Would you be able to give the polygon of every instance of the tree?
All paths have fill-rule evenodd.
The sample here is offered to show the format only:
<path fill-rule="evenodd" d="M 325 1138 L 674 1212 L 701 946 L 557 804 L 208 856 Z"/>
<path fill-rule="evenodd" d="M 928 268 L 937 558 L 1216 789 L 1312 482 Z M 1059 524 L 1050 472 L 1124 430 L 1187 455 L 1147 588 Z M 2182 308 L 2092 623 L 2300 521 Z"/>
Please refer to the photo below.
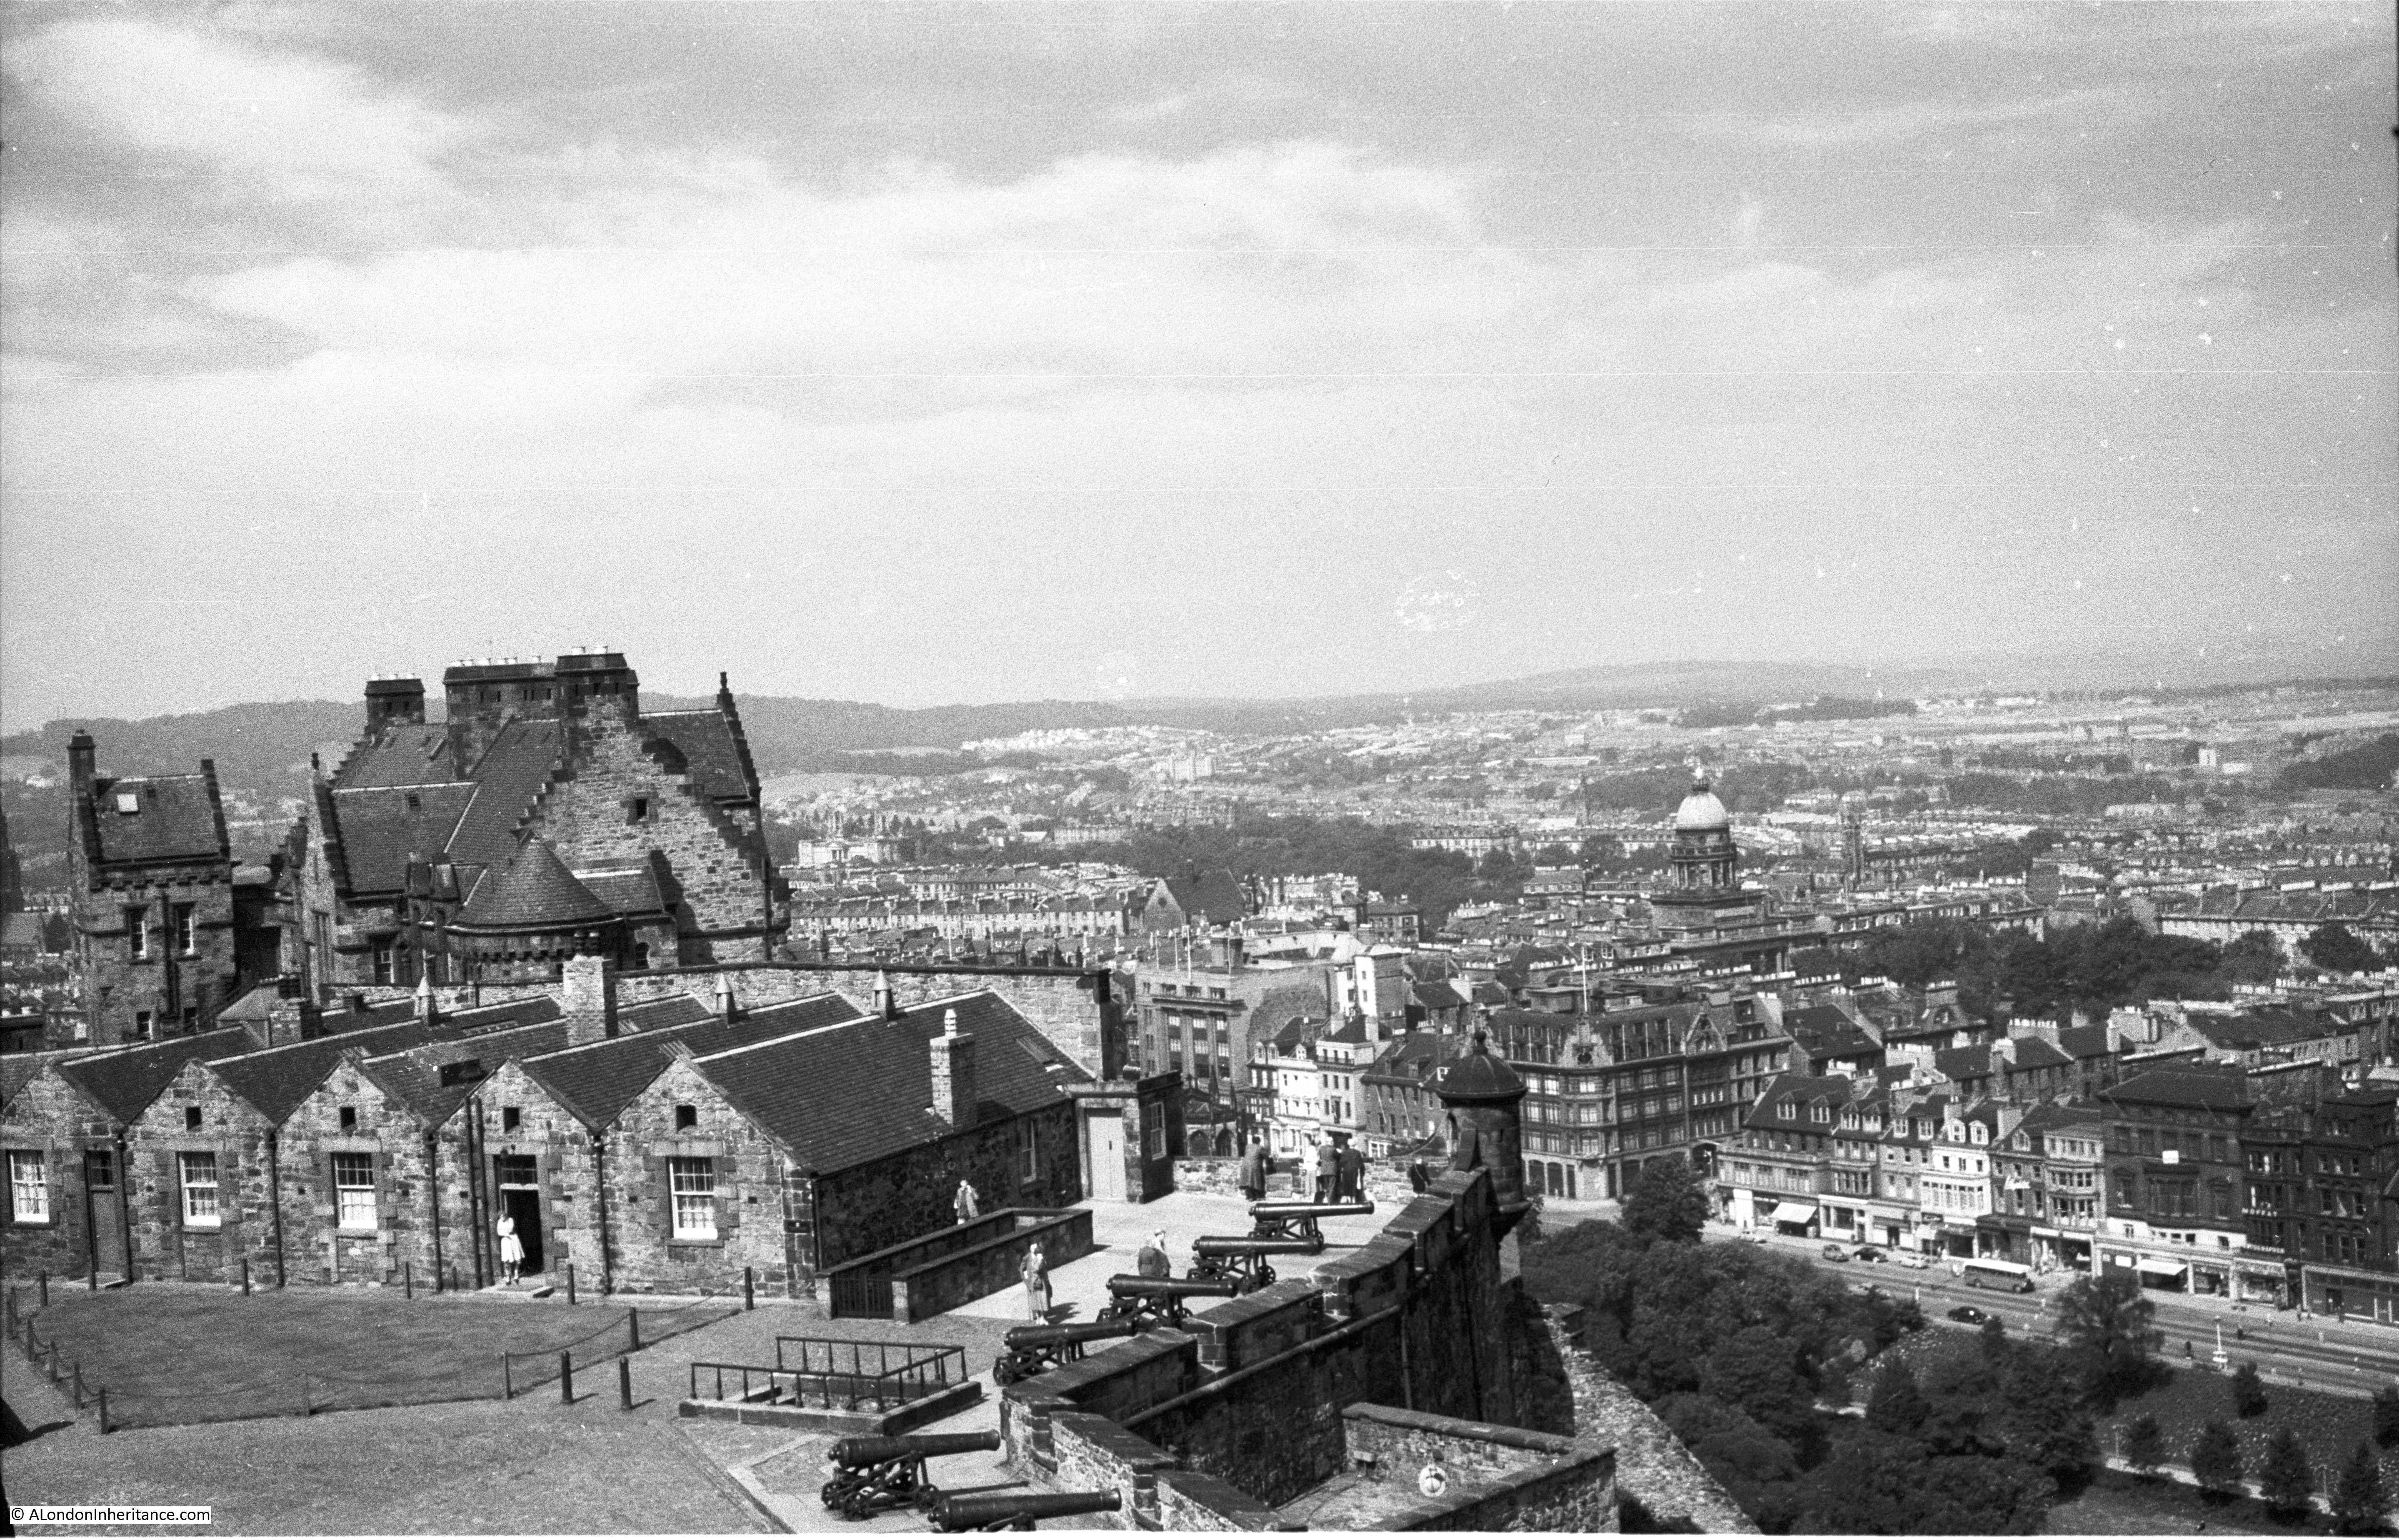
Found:
<path fill-rule="evenodd" d="M 2060 1292 L 2054 1307 L 2058 1333 L 2066 1345 L 2070 1369 L 2079 1376 L 2090 1399 L 2104 1405 L 2145 1388 L 2156 1375 L 2154 1308 L 2129 1274 L 2078 1277 Z"/>
<path fill-rule="evenodd" d="M 2374 1443 L 2361 1440 L 2340 1474 L 2333 1496 L 2333 1513 L 2345 1533 L 2368 1532 L 2380 1526 L 2389 1507 L 2378 1452 Z"/>
<path fill-rule="evenodd" d="M 2028 1344 L 2015 1349 L 2002 1382 L 1997 1429 L 2009 1455 L 2067 1482 L 2080 1479 L 2100 1458 L 2093 1420 L 2080 1404 L 2069 1369 L 2053 1352 L 2041 1351 Z"/>
<path fill-rule="evenodd" d="M 2300 950 L 2312 963 L 2332 972 L 2348 973 L 2370 971 L 2378 966 L 2379 959 L 2374 949 L 2361 939 L 2344 925 L 2336 921 L 2321 926 L 2302 940 Z"/>
<path fill-rule="evenodd" d="M 2241 1494 L 2246 1469 L 2239 1439 L 2228 1425 L 2212 1420 L 2204 1425 L 2191 1447 L 2189 1460 L 2194 1478 L 2203 1493 L 2221 1499 Z"/>
<path fill-rule="evenodd" d="M 1995 1363 L 2005 1358 L 2011 1345 L 2003 1320 L 1995 1314 L 1986 1317 L 1979 1330 L 1980 1346 L 1985 1359 Z"/>
<path fill-rule="evenodd" d="M 2376 1392 L 2372 1401 L 2372 1423 L 2374 1441 L 2385 1449 L 2399 1443 L 2399 1385 L 2386 1385 Z"/>
<path fill-rule="evenodd" d="M 2254 930 L 2243 934 L 2224 948 L 2219 966 L 2226 978 L 2241 982 L 2270 983 L 2286 964 L 2286 953 L 2278 937 L 2267 930 Z"/>
<path fill-rule="evenodd" d="M 2165 1447 L 2162 1432 L 2155 1415 L 2145 1413 L 2131 1424 L 2123 1434 L 2122 1456 L 2136 1473 L 2146 1478 L 2165 1464 Z"/>
<path fill-rule="evenodd" d="M 1695 1242 L 1701 1236 L 1709 1209 L 1707 1195 L 1699 1176 L 1679 1154 L 1650 1162 L 1642 1171 L 1622 1205 L 1622 1227 L 1646 1242 Z"/>
<path fill-rule="evenodd" d="M 2262 1414 L 2269 1408 L 2269 1398 L 2256 1361 L 2244 1361 L 2232 1377 L 2230 1390 L 2233 1406 L 2237 1416 L 2246 1419 Z"/>
<path fill-rule="evenodd" d="M 2286 1426 L 2278 1429 L 2270 1439 L 2259 1473 L 2260 1493 L 2270 1508 L 2282 1513 L 2300 1511 L 2311 1506 L 2315 1481 L 2313 1466 L 2307 1449 L 2293 1430 Z"/>
<path fill-rule="evenodd" d="M 1914 1437 L 1930 1415 L 1931 1408 L 1911 1370 L 1894 1358 L 1886 1360 L 1877 1371 L 1869 1393 L 1865 1412 L 1867 1425 L 1882 1432 L 1904 1437 Z"/>
<path fill-rule="evenodd" d="M 1796 1448 L 1810 1443 L 1816 1431 L 1811 1390 L 1799 1374 L 1794 1346 L 1772 1329 L 1754 1324 L 1718 1342 L 1701 1364 L 1700 1392 L 1728 1406 L 1738 1407 L 1771 1433 Z"/>

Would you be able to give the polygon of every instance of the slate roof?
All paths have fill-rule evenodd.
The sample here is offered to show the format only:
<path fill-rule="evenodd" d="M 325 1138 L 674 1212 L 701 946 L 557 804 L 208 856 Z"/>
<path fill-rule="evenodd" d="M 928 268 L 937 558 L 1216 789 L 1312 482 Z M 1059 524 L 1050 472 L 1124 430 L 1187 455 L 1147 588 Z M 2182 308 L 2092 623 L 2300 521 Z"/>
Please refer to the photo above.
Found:
<path fill-rule="evenodd" d="M 569 1025 L 562 1018 L 429 1044 L 368 1059 L 359 1065 L 362 1073 L 417 1113 L 431 1127 L 447 1119 L 472 1093 L 477 1085 L 507 1060 L 554 1051 L 565 1046 Z M 483 1075 L 443 1084 L 443 1067 L 472 1062 Z"/>
<path fill-rule="evenodd" d="M 669 912 L 652 867 L 646 864 L 625 869 L 575 871 L 573 877 L 613 914 L 636 916 L 661 914 Z"/>
<path fill-rule="evenodd" d="M 687 999 L 657 1002 L 619 1013 L 620 1036 L 526 1059 L 522 1068 L 589 1128 L 604 1130 L 676 1056 L 672 1045 L 680 1043 L 696 1055 L 715 1053 L 858 1019 L 862 1014 L 855 1005 L 835 993 L 757 1008 L 728 1024 L 712 1012 Z M 643 1023 L 639 1031 L 627 1033 L 627 1015 L 638 1013 Z"/>
<path fill-rule="evenodd" d="M 333 790 L 332 801 L 351 892 L 359 894 L 394 893 L 404 888 L 409 858 L 438 858 L 445 852 L 478 790 L 472 784 L 452 782 L 441 784 Z"/>
<path fill-rule="evenodd" d="M 2069 1067 L 2074 1061 L 2072 1057 L 2040 1037 L 2027 1035 L 2013 1038 L 2015 1068 L 2020 1071 L 2045 1068 Z"/>
<path fill-rule="evenodd" d="M 204 774 L 97 779 L 90 812 L 103 862 L 140 862 L 216 858 L 230 858 L 220 805 L 212 779 Z M 118 812 L 118 797 L 129 794 L 138 798 L 138 813 Z"/>
<path fill-rule="evenodd" d="M 1412 986 L 1416 1001 L 1428 1010 L 1455 1010 L 1466 1006 L 1467 1001 L 1447 980 L 1440 979 L 1418 980 Z"/>
<path fill-rule="evenodd" d="M 1241 919 L 1248 913 L 1248 904 L 1240 885 L 1229 871 L 1221 868 L 1193 876 L 1164 879 L 1165 886 L 1185 915 L 1195 924 L 1204 917 L 1209 923 L 1222 925 Z"/>
<path fill-rule="evenodd" d="M 1835 1109 L 1835 1117 L 1851 1097 L 1851 1083 L 1849 1077 L 1787 1073 L 1776 1076 L 1759 1095 L 1743 1122 L 1743 1127 L 1823 1134 L 1833 1125 L 1812 1121 L 1808 1114 L 1808 1108 L 1821 1101 Z M 1796 1116 L 1784 1119 L 1778 1109 L 1786 1101 L 1794 1102 Z"/>
<path fill-rule="evenodd" d="M 619 1031 L 623 1033 L 643 1032 L 687 1025 L 714 1016 L 712 1005 L 694 995 L 687 993 L 632 1005 L 620 1005 L 618 1011 Z"/>
<path fill-rule="evenodd" d="M 453 923 L 454 929 L 478 931 L 541 930 L 604 922 L 616 912 L 576 878 L 546 839 L 529 841 L 503 869 L 485 875 Z"/>
<path fill-rule="evenodd" d="M 560 722 L 516 720 L 502 726 L 470 773 L 478 790 L 453 839 L 448 853 L 455 859 L 497 868 L 517 849 L 516 830 L 550 775 L 561 750 Z"/>
<path fill-rule="evenodd" d="M 2148 1105 L 2198 1106 L 2214 1110 L 2237 1111 L 2254 1104 L 2247 1093 L 2243 1077 L 2238 1074 L 2178 1068 L 2146 1071 L 2100 1093 L 2109 1102 Z"/>
<path fill-rule="evenodd" d="M 332 784 L 338 790 L 454 782 L 445 724 L 395 724 L 360 740 L 336 770 Z"/>
<path fill-rule="evenodd" d="M 683 758 L 696 790 L 718 801 L 747 801 L 752 793 L 731 723 L 719 709 L 643 714 L 643 726 L 671 743 Z"/>
<path fill-rule="evenodd" d="M 1866 1056 L 1882 1051 L 1882 1045 L 1848 1015 L 1830 1004 L 1796 1007 L 1783 1013 L 1783 1031 L 1809 1058 Z"/>
<path fill-rule="evenodd" d="M 2057 1045 L 2061 1050 L 2078 1061 L 2108 1057 L 2113 1051 L 2109 1044 L 2108 1030 L 2103 1024 L 2081 1027 L 2064 1027 L 2059 1030 Z"/>
<path fill-rule="evenodd" d="M 1321 989 L 1300 985 L 1280 985 L 1264 992 L 1250 1016 L 1250 1030 L 1253 1036 L 1273 1036 L 1293 1020 L 1321 1017 L 1324 1009 L 1324 996 Z"/>
<path fill-rule="evenodd" d="M 225 1085 L 270 1122 L 279 1125 L 325 1078 L 345 1054 L 355 1048 L 372 1056 L 490 1033 L 505 1027 L 555 1019 L 561 1012 L 557 1002 L 547 995 L 467 1011 L 428 1024 L 416 1019 L 210 1060 L 209 1067 Z"/>
<path fill-rule="evenodd" d="M 1943 1077 L 1959 1081 L 1986 1077 L 1994 1073 L 1991 1056 L 1986 1045 L 1936 1050 L 1931 1057 L 1933 1067 Z"/>
<path fill-rule="evenodd" d="M 698 1066 L 743 1112 L 783 1145 L 802 1167 L 821 1173 L 838 1171 L 949 1136 L 955 1129 L 932 1112 L 928 1042 L 942 1033 L 944 1014 L 956 1010 L 960 1031 L 974 1034 L 979 1121 L 1028 1114 L 1068 1101 L 1064 1085 L 1082 1078 L 1070 1059 L 996 993 L 982 993 L 925 1004 L 888 1022 L 879 1018 L 698 1059 Z"/>
<path fill-rule="evenodd" d="M 1456 1041 L 1454 1034 L 1449 1036 L 1430 1032 L 1417 1032 L 1404 1034 L 1391 1041 L 1362 1076 L 1367 1079 L 1416 1083 L 1444 1057 L 1444 1045 Z"/>
<path fill-rule="evenodd" d="M 136 1119 L 189 1062 L 241 1051 L 254 1043 L 245 1031 L 234 1027 L 63 1061 L 58 1065 L 59 1074 L 121 1125 Z"/>

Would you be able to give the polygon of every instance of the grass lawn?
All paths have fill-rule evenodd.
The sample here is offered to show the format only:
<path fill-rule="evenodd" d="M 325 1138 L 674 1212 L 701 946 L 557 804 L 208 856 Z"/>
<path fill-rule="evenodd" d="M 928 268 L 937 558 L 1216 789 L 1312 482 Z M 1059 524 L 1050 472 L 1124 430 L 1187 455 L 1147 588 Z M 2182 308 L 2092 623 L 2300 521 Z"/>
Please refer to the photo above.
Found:
<path fill-rule="evenodd" d="M 138 1286 L 102 1293 L 69 1293 L 34 1319 L 39 1339 L 57 1342 L 62 1362 L 81 1365 L 88 1389 L 107 1388 L 111 1421 L 130 1425 L 197 1422 L 500 1396 L 502 1352 L 529 1355 L 514 1363 L 511 1375 L 519 1391 L 556 1374 L 558 1351 L 572 1346 L 577 1370 L 597 1367 L 629 1346 L 626 1308 L 612 1305 L 495 1300 L 455 1295 L 409 1300 L 392 1290 L 281 1290 L 245 1296 L 215 1290 Z M 644 1343 L 723 1317 L 726 1308 L 713 1304 L 675 1312 L 643 1310 Z"/>
<path fill-rule="evenodd" d="M 2204 1498 L 2195 1488 L 2164 1479 L 2144 1480 L 2117 1472 L 2102 1473 L 2075 1499 L 2053 1506 L 2047 1517 L 2044 1532 L 2056 1534 L 2194 1534 L 2202 1523 L 2208 1534 L 2250 1534 L 2297 1535 L 2333 1533 L 2331 1519 L 2321 1514 L 2287 1524 L 2268 1515 L 2261 1501 L 2246 1499 L 2220 1505 Z"/>

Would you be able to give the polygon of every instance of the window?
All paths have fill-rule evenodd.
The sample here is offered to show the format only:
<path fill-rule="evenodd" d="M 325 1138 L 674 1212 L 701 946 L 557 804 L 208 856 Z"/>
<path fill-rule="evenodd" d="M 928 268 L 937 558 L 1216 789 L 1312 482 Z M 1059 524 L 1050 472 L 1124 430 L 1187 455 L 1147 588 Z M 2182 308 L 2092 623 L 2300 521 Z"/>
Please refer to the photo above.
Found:
<path fill-rule="evenodd" d="M 184 1127 L 186 1131 L 195 1132 L 199 1131 L 203 1126 L 203 1111 L 198 1105 L 189 1105 L 184 1110 Z"/>
<path fill-rule="evenodd" d="M 125 912 L 125 921 L 127 932 L 128 958 L 137 962 L 148 957 L 147 911 L 143 909 L 129 909 Z"/>
<path fill-rule="evenodd" d="M 219 1191 L 217 1156 L 212 1153 L 185 1153 L 179 1156 L 183 1198 L 183 1216 L 184 1227 L 194 1229 L 217 1229 L 222 1223 Z"/>
<path fill-rule="evenodd" d="M 379 985 L 388 985 L 394 983 L 395 946 L 390 940 L 381 940 L 373 943 L 372 956 L 373 982 Z"/>
<path fill-rule="evenodd" d="M 45 1153 L 39 1151 L 10 1151 L 7 1155 L 11 1222 L 21 1224 L 45 1224 L 50 1222 L 49 1193 Z"/>
<path fill-rule="evenodd" d="M 697 1129 L 698 1120 L 696 1104 L 677 1104 L 674 1113 L 674 1128 L 679 1132 Z"/>
<path fill-rule="evenodd" d="M 1037 1177 L 1037 1134 L 1029 1121 L 1022 1126 L 1020 1181 L 1033 1182 Z"/>
<path fill-rule="evenodd" d="M 338 1124 L 340 1131 L 345 1134 L 355 1133 L 357 1127 L 357 1114 L 356 1108 L 352 1106 L 342 1106 L 338 1112 Z"/>
<path fill-rule="evenodd" d="M 176 904 L 170 910 L 170 928 L 172 948 L 178 954 L 190 955 L 197 952 L 197 925 L 196 906 L 191 904 Z"/>
<path fill-rule="evenodd" d="M 377 1225 L 373 1155 L 363 1154 L 335 1154 L 332 1159 L 333 1183 L 337 1198 L 338 1226 L 344 1230 L 373 1230 Z"/>
<path fill-rule="evenodd" d="M 501 1110 L 501 1126 L 504 1133 L 511 1133 L 519 1130 L 521 1124 L 521 1108 L 513 1106 L 504 1106 Z"/>
<path fill-rule="evenodd" d="M 150 1041 L 154 1033 L 154 1013 L 146 1010 L 136 1011 L 133 1033 L 134 1041 Z"/>
<path fill-rule="evenodd" d="M 636 796 L 628 801 L 628 822 L 639 824 L 647 820 L 650 809 L 650 801 L 647 797 Z"/>
<path fill-rule="evenodd" d="M 672 1208 L 672 1237 L 681 1240 L 714 1240 L 717 1236 L 714 1194 L 715 1188 L 712 1160 L 703 1157 L 670 1157 L 668 1161 Z"/>

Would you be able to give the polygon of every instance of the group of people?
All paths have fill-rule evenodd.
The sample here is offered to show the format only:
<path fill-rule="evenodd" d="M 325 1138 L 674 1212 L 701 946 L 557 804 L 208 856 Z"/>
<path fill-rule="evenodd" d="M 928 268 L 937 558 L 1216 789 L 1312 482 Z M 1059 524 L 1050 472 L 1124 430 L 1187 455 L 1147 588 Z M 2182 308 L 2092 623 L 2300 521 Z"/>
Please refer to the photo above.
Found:
<path fill-rule="evenodd" d="M 1363 1200 L 1366 1161 L 1362 1153 L 1344 1136 L 1335 1135 L 1332 1140 L 1319 1141 L 1314 1152 L 1314 1201 L 1321 1203 L 1356 1203 Z"/>

